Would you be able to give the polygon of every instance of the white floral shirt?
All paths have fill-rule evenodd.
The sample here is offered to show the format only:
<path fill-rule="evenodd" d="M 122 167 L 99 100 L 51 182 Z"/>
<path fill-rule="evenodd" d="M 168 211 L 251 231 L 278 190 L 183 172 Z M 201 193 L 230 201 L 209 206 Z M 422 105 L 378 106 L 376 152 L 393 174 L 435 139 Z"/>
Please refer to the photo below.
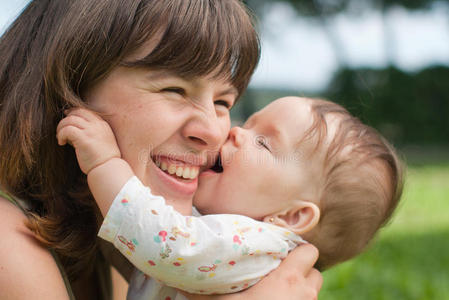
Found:
<path fill-rule="evenodd" d="M 142 184 L 137 177 L 133 177 L 123 187 L 114 200 L 97 235 L 113 244 L 140 272 L 134 273 L 127 299 L 156 299 L 171 300 L 184 298 L 174 288 L 198 294 L 230 293 L 239 291 L 253 285 L 278 266 L 283 258 L 300 243 L 306 243 L 301 237 L 283 228 L 239 215 L 222 214 L 218 215 L 207 215 L 198 217 L 182 215 L 166 204 L 163 197 L 152 195 L 150 189 Z"/>

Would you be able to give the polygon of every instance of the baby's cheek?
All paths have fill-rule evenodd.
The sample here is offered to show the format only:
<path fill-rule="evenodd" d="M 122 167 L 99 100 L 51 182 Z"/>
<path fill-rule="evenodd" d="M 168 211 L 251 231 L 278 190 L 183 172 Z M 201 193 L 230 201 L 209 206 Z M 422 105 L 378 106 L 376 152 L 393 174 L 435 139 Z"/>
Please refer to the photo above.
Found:
<path fill-rule="evenodd" d="M 205 189 L 204 186 L 200 183 L 198 188 L 193 198 L 193 205 L 199 209 L 203 207 L 204 207 L 205 203 L 204 202 L 205 198 L 204 200 Z"/>
<path fill-rule="evenodd" d="M 198 194 L 194 196 L 193 204 L 202 214 L 206 214 L 223 213 L 223 209 L 221 203 L 221 199 L 219 199 L 215 193 L 207 193 L 206 190 L 201 190 L 200 193 L 196 193 Z"/>

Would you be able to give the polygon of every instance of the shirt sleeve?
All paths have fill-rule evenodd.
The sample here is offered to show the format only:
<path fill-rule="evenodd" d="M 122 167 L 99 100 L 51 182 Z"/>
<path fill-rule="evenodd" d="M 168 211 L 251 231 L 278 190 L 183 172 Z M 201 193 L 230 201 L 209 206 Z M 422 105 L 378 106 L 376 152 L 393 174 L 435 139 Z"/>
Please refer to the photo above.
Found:
<path fill-rule="evenodd" d="M 146 274 L 161 281 L 170 286 L 191 292 L 204 294 L 236 292 L 252 285 L 278 266 L 283 258 L 299 243 L 304 242 L 300 237 L 285 229 L 240 215 L 209 215 L 198 217 L 184 216 L 177 212 L 170 206 L 165 204 L 164 198 L 152 195 L 150 189 L 142 184 L 136 177 L 132 177 L 123 187 L 115 199 L 100 229 L 99 236 L 112 243 L 135 266 Z"/>

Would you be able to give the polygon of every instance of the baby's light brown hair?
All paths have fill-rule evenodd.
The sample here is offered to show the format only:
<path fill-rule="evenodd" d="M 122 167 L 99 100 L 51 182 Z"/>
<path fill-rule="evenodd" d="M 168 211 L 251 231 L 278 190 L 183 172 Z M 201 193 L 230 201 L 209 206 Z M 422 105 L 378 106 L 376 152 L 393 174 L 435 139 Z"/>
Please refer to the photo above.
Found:
<path fill-rule="evenodd" d="M 343 107 L 335 103 L 323 100 L 312 100 L 311 111 L 315 121 L 305 136 L 316 139 L 316 149 L 324 149 L 324 184 L 316 204 L 320 207 L 320 220 L 317 226 L 304 237 L 318 248 L 320 253 L 316 266 L 320 270 L 324 270 L 336 264 L 349 259 L 360 253 L 367 245 L 381 227 L 387 223 L 398 203 L 402 193 L 403 181 L 403 167 L 393 147 L 374 129 L 364 124 L 357 118 L 353 116 Z M 337 131 L 329 137 L 329 121 L 332 117 L 337 123 Z"/>

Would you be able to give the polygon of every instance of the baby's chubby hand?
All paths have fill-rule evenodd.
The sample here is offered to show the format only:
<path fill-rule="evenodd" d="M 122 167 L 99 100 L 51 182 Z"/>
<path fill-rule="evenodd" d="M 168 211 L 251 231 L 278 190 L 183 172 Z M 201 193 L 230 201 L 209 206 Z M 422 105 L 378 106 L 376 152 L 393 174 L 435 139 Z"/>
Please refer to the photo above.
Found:
<path fill-rule="evenodd" d="M 120 158 L 121 154 L 114 135 L 111 128 L 107 122 L 94 112 L 83 108 L 77 108 L 66 111 L 66 117 L 60 121 L 57 127 L 57 135 L 58 144 L 62 146 L 68 143 L 74 146 L 79 165 L 83 173 L 88 174 L 94 168 L 104 163 L 113 158 Z"/>

